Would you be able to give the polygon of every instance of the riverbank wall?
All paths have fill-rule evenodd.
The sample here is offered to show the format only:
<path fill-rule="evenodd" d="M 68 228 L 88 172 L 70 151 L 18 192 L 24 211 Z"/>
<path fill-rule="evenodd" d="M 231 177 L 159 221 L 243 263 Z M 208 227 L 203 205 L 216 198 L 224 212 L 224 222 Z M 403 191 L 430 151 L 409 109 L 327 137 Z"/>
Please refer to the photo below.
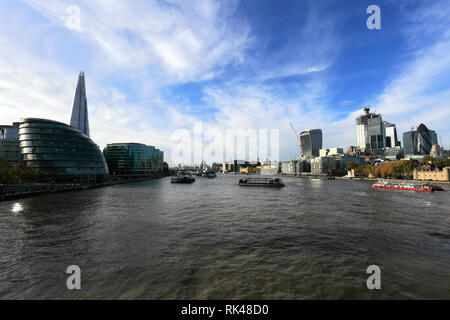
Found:
<path fill-rule="evenodd" d="M 86 185 L 74 184 L 39 184 L 11 185 L 5 185 L 0 188 L 0 201 L 5 201 L 36 196 L 52 193 L 60 193 L 80 191 L 88 189 L 98 188 L 110 186 L 119 184 L 123 184 L 146 181 L 165 177 L 168 175 L 153 175 L 155 176 L 135 177 L 109 177 L 106 181 L 99 183 Z"/>

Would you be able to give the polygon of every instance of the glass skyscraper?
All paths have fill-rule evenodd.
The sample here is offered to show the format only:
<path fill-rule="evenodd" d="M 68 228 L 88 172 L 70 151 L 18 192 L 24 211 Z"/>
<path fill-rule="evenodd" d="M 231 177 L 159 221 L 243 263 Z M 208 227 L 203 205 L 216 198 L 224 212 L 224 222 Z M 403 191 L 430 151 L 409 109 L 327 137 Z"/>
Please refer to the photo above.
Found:
<path fill-rule="evenodd" d="M 87 102 L 86 92 L 85 79 L 84 72 L 80 72 L 76 89 L 73 106 L 70 124 L 72 127 L 80 131 L 89 137 L 90 136 L 88 115 Z"/>
<path fill-rule="evenodd" d="M 319 152 L 322 147 L 322 129 L 309 129 L 311 130 L 302 131 L 300 134 L 301 148 L 302 152 L 301 157 L 315 157 L 319 156 Z"/>
<path fill-rule="evenodd" d="M 386 140 L 385 127 L 381 115 L 370 112 L 370 107 L 364 107 L 365 114 L 361 116 L 356 119 L 357 127 L 357 141 L 358 147 L 368 150 L 377 150 L 382 149 L 386 147 Z"/>
<path fill-rule="evenodd" d="M 430 154 L 432 146 L 438 144 L 437 139 L 437 135 L 435 131 L 428 129 L 423 123 L 418 126 L 416 131 L 411 131 L 403 133 L 403 146 L 405 154 L 411 154 L 426 155 Z"/>
<path fill-rule="evenodd" d="M 405 154 L 415 154 L 415 147 L 416 135 L 416 131 L 409 131 L 403 133 L 403 149 Z"/>

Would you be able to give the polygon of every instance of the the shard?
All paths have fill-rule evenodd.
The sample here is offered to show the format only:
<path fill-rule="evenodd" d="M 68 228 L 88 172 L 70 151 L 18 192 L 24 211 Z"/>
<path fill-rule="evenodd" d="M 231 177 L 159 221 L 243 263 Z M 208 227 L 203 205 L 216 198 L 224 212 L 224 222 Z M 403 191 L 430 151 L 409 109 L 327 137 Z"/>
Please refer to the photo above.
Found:
<path fill-rule="evenodd" d="M 89 137 L 89 125 L 88 114 L 86 93 L 84 72 L 80 72 L 76 89 L 73 106 L 70 124 L 72 127 L 77 129 Z"/>

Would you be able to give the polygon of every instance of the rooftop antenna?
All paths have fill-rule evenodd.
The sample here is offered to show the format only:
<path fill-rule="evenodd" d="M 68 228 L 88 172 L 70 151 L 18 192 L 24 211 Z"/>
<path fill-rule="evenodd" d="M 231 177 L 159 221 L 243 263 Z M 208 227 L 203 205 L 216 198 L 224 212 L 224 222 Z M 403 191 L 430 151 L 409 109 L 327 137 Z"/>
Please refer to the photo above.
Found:
<path fill-rule="evenodd" d="M 295 128 L 291 122 L 289 123 L 299 143 L 300 151 L 300 158 L 302 155 L 302 145 L 301 140 Z"/>

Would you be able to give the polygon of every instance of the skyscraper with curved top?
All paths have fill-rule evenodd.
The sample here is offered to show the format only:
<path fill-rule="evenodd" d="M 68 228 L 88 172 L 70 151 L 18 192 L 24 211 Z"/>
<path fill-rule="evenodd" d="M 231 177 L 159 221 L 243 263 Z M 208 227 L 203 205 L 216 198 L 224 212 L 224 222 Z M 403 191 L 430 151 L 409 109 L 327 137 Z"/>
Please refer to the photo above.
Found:
<path fill-rule="evenodd" d="M 87 103 L 85 81 L 85 77 L 84 72 L 80 72 L 76 89 L 73 106 L 71 118 L 70 125 L 74 128 L 85 134 L 86 136 L 90 137 L 89 129 L 89 125 Z"/>
<path fill-rule="evenodd" d="M 319 151 L 322 147 L 322 129 L 311 129 L 300 132 L 301 149 L 302 151 L 301 157 L 315 157 L 319 156 Z"/>

